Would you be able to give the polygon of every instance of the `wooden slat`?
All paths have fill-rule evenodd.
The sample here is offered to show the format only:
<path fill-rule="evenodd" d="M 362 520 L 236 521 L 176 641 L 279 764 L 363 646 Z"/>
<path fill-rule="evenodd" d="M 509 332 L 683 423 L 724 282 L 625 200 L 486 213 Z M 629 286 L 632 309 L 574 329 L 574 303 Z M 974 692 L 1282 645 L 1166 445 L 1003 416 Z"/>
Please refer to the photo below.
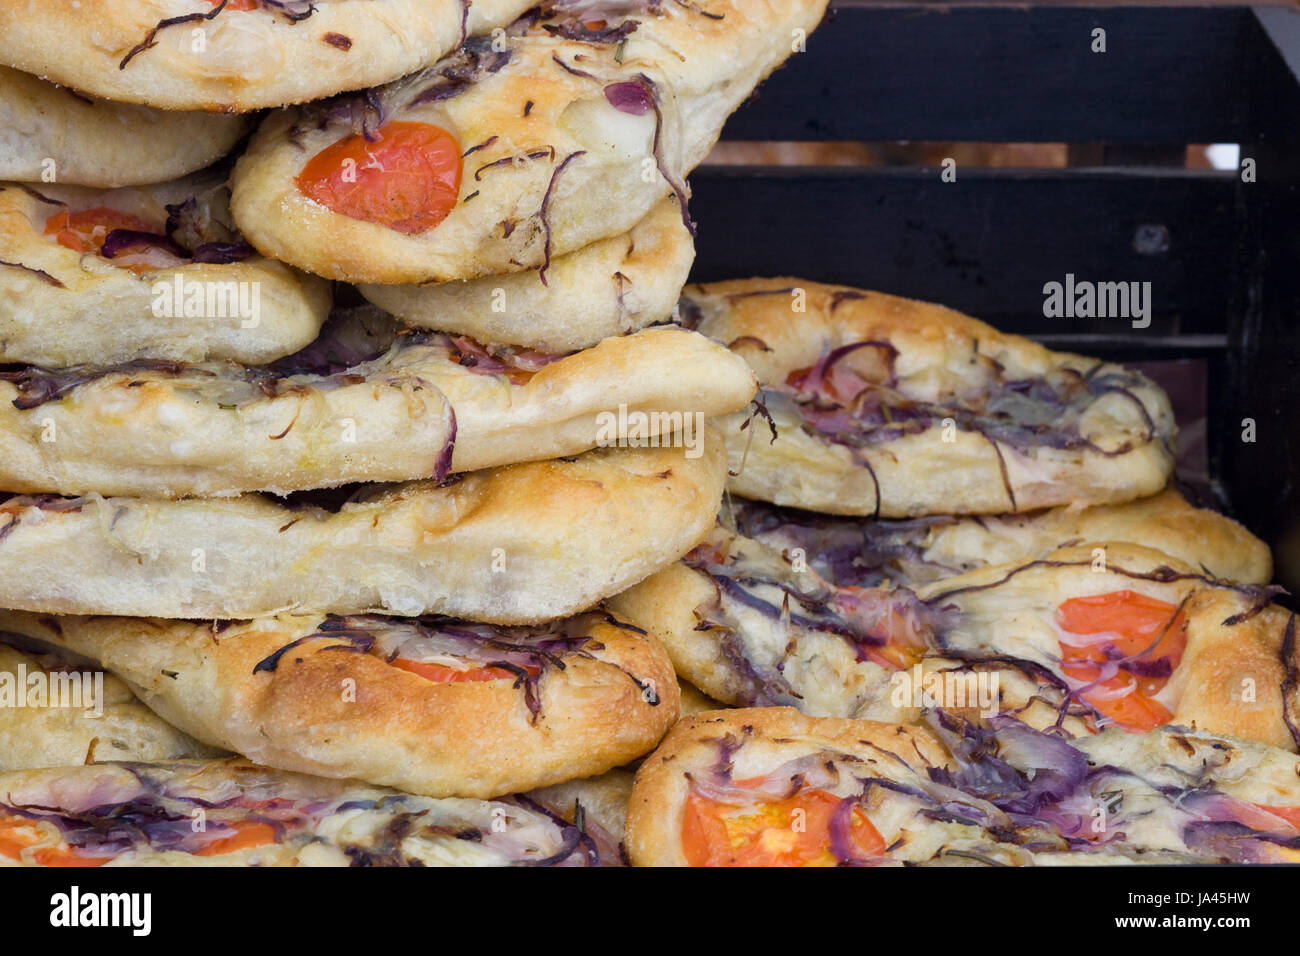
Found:
<path fill-rule="evenodd" d="M 702 167 L 692 177 L 692 214 L 699 224 L 694 280 L 706 281 L 752 275 L 784 275 L 861 286 L 943 303 L 1021 333 L 1116 335 L 1152 340 L 1166 334 L 1219 334 L 1234 303 L 1238 181 L 1232 173 L 1140 170 L 958 170 L 956 183 L 942 183 L 938 170 L 860 168 Z M 1047 319 L 1042 315 L 1045 283 L 1064 280 L 1068 272 L 1081 281 L 1150 281 L 1154 311 L 1151 327 L 1137 331 L 1122 319 Z M 1139 253 L 1134 242 L 1139 229 L 1149 236 L 1169 235 L 1166 251 Z"/>
<path fill-rule="evenodd" d="M 840 1 L 831 17 L 809 39 L 807 52 L 793 56 L 728 123 L 725 136 L 736 140 L 915 140 L 1190 143 L 1236 141 L 1249 135 L 1254 123 L 1245 91 L 1251 67 L 1250 10 L 1241 7 L 1203 8 L 1060 6 L 1000 7 L 855 4 Z M 1107 53 L 1090 52 L 1092 29 L 1106 29 Z"/>
<path fill-rule="evenodd" d="M 1260 45 L 1268 52 L 1261 56 L 1252 93 L 1261 108 L 1261 129 L 1255 142 L 1243 143 L 1243 155 L 1257 159 L 1260 182 L 1248 189 L 1245 216 L 1250 227 L 1243 255 L 1253 258 L 1258 273 L 1244 308 L 1230 315 L 1230 379 L 1225 394 L 1224 424 L 1218 469 L 1239 517 L 1274 548 L 1277 580 L 1292 590 L 1291 607 L 1300 609 L 1300 538 L 1300 227 L 1300 41 L 1300 13 L 1275 11 L 1258 22 Z M 1256 442 L 1240 440 L 1245 417 L 1256 422 Z"/>

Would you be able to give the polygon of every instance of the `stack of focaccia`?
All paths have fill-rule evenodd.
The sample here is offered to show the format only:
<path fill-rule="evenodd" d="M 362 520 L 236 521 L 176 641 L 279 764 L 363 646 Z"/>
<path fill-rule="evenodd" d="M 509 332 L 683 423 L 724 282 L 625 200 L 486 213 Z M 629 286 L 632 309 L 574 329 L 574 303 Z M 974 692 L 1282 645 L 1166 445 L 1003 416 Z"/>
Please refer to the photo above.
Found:
<path fill-rule="evenodd" d="M 1283 771 L 1294 759 L 1294 620 L 1271 602 L 1269 552 L 1242 528 L 1170 491 L 1174 422 L 1164 393 L 1135 371 L 1045 349 L 939 307 L 790 278 L 683 287 L 694 255 L 686 178 L 754 85 L 804 45 L 825 11 L 822 0 L 560 0 L 537 7 L 511 0 L 108 0 L 87 14 L 75 0 L 18 0 L 0 17 L 0 775 L 0 864 L 219 864 L 223 865 L 1003 863 L 1288 859 L 1300 845 L 1300 791 Z"/>
<path fill-rule="evenodd" d="M 1166 395 L 1143 375 L 1113 364 L 1045 349 L 947 309 L 876 293 L 789 278 L 688 286 L 681 301 L 682 321 L 742 354 L 759 375 L 765 419 L 738 412 L 722 422 L 731 462 L 728 494 L 714 530 L 688 556 L 609 602 L 664 642 L 680 677 L 730 709 L 684 720 L 639 771 L 626 823 L 631 861 L 643 865 L 972 864 L 1300 861 L 1300 790 L 1295 776 L 1297 682 L 1294 615 L 1274 604 L 1268 547 L 1223 515 L 1191 506 L 1168 482 L 1173 466 L 1174 419 Z"/>
<path fill-rule="evenodd" d="M 712 526 L 724 490 L 726 446 L 707 421 L 747 407 L 757 382 L 741 355 L 669 320 L 694 255 L 686 176 L 712 146 L 728 114 L 817 27 L 825 3 L 528 3 L 511 0 L 335 0 L 318 4 L 239 0 L 114 0 L 87 12 L 68 0 L 26 0 L 0 9 L 0 490 L 0 624 L 5 678 L 25 688 L 2 712 L 0 860 L 17 863 L 616 863 L 630 774 L 592 779 L 649 753 L 679 716 L 679 689 L 664 646 L 601 602 L 683 557 Z M 169 821 L 220 804 L 183 838 L 131 812 L 161 803 Z M 110 802 L 122 826 L 88 825 Z M 83 691 L 80 709 L 58 706 L 71 688 Z"/>

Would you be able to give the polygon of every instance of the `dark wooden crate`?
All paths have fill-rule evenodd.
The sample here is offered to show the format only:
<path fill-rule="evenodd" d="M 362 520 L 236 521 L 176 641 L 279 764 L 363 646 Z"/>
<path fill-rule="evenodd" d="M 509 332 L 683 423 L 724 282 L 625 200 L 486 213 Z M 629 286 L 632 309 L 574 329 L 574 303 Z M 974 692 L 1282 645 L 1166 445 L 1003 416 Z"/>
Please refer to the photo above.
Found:
<path fill-rule="evenodd" d="M 723 139 L 743 141 L 944 141 L 1093 143 L 1113 165 L 1025 170 L 957 168 L 957 182 L 944 183 L 937 168 L 703 166 L 692 177 L 692 212 L 699 225 L 695 281 L 778 274 L 856 285 L 939 302 L 1057 346 L 1123 360 L 1199 358 L 1207 369 L 1209 468 L 1218 502 L 1274 547 L 1279 581 L 1300 592 L 1300 238 L 1300 9 L 1287 6 L 1134 5 L 1031 5 L 833 2 L 833 12 L 809 41 L 728 123 Z M 1097 281 L 1151 281 L 1154 304 L 1152 325 L 1139 331 L 1122 319 L 1049 319 L 1042 316 L 1043 285 L 1069 274 Z M 1256 182 L 1246 183 L 1237 172 L 1118 165 L 1127 156 L 1174 154 L 1185 144 L 1235 142 L 1256 164 Z M 1164 229 L 1168 247 L 1153 249 L 1137 237 Z M 1091 34 L 1099 26 L 1106 31 L 1107 53 L 1091 52 Z M 1256 442 L 1242 442 L 1243 419 L 1255 420 Z"/>

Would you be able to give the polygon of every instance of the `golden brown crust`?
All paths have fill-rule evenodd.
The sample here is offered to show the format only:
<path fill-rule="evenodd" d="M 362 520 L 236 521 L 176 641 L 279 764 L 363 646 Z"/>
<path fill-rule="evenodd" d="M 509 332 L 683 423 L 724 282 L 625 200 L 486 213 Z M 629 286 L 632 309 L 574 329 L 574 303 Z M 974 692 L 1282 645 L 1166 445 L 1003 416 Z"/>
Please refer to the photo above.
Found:
<path fill-rule="evenodd" d="M 42 618 L 29 614 L 0 614 L 0 626 L 88 656 L 129 683 L 153 709 L 197 737 L 271 767 L 331 777 L 353 777 L 429 796 L 492 797 L 601 773 L 649 751 L 679 715 L 676 681 L 665 653 L 655 640 L 593 614 L 573 623 L 572 632 L 592 639 L 577 651 L 559 648 L 537 687 L 540 709 L 534 719 L 523 692 L 510 678 L 463 683 L 433 682 L 337 638 L 337 631 L 321 633 L 322 615 L 254 620 L 216 631 L 209 625 L 127 618 Z M 344 619 L 348 634 L 386 626 L 382 619 Z"/>
<path fill-rule="evenodd" d="M 293 508 L 253 495 L 227 499 L 165 501 L 125 498 L 11 499 L 0 504 L 0 606 L 52 613 L 100 613 L 195 618 L 250 618 L 294 609 L 354 613 L 374 610 L 404 615 L 443 613 L 502 623 L 538 622 L 584 610 L 679 558 L 707 533 L 717 511 L 726 462 L 717 432 L 707 432 L 699 459 L 673 448 L 599 449 L 575 459 L 530 463 L 468 474 L 442 488 L 423 481 L 371 489 L 369 496 L 346 504 L 335 514 L 308 506 Z"/>
<path fill-rule="evenodd" d="M 235 168 L 232 207 L 243 232 L 261 252 L 330 278 L 385 284 L 443 282 L 533 269 L 593 242 L 628 232 L 663 198 L 665 183 L 657 167 L 677 184 L 709 151 L 728 115 L 762 79 L 791 54 L 793 31 L 811 32 L 823 15 L 825 0 L 713 0 L 707 15 L 694 5 L 664 5 L 643 19 L 624 44 L 583 42 L 550 35 L 542 27 L 502 40 L 506 62 L 492 59 L 463 91 L 419 104 L 413 102 L 437 80 L 437 69 L 466 68 L 456 60 L 374 92 L 386 120 L 431 123 L 451 133 L 466 155 L 458 203 L 436 227 L 409 235 L 372 222 L 345 217 L 302 195 L 294 181 L 306 164 L 326 147 L 353 133 L 351 123 L 323 123 L 296 110 L 269 115 Z M 659 108 L 638 114 L 614 107 L 604 91 L 616 83 L 642 83 L 641 76 L 654 85 Z M 654 155 L 657 128 L 661 161 Z"/>
<path fill-rule="evenodd" d="M 1058 448 L 1040 445 L 1027 452 L 978 432 L 935 422 L 922 431 L 852 450 L 806 430 L 790 402 L 768 402 L 780 436 L 770 442 L 765 429 L 741 429 L 749 415 L 735 414 L 724 423 L 731 457 L 729 490 L 747 497 L 834 514 L 906 517 L 929 514 L 1000 513 L 1069 504 L 1119 503 L 1160 491 L 1172 470 L 1173 458 L 1166 446 L 1175 428 L 1167 396 L 1152 383 L 1142 380 L 1134 387 L 1097 393 L 1077 418 L 1078 431 L 1096 447 Z M 892 366 L 898 390 L 929 400 L 984 387 L 999 375 L 1010 381 L 1053 373 L 1097 377 L 1125 371 L 1092 359 L 1050 351 L 1024 338 L 1000 333 L 980 321 L 937 305 L 791 278 L 737 280 L 689 287 L 683 295 L 700 310 L 691 326 L 730 346 L 750 362 L 763 386 L 783 384 L 790 372 L 811 368 L 826 351 L 853 342 L 885 341 L 898 351 Z M 855 454 L 871 463 L 869 468 L 855 461 Z"/>
<path fill-rule="evenodd" d="M 734 778 L 758 777 L 789 759 L 826 748 L 861 758 L 869 764 L 871 772 L 894 777 L 900 764 L 910 771 L 949 765 L 948 753 L 937 739 L 926 729 L 866 721 L 807 717 L 790 707 L 725 710 L 694 715 L 682 718 L 638 771 L 628 809 L 626 845 L 630 861 L 637 866 L 687 866 L 681 839 L 684 802 L 690 783 L 687 774 L 710 767 L 717 759 L 716 741 L 730 736 L 742 743 L 735 755 Z"/>
<path fill-rule="evenodd" d="M 48 367 L 107 365 L 143 359 L 197 361 L 209 358 L 259 364 L 293 353 L 315 338 L 330 308 L 329 285 L 275 261 L 256 256 L 224 264 L 188 263 L 139 275 L 97 255 L 83 254 L 61 245 L 42 234 L 48 219 L 66 208 L 77 211 L 105 205 L 161 227 L 167 217 L 165 207 L 214 188 L 210 178 L 201 174 L 159 185 L 110 191 L 42 184 L 37 188 L 0 184 L 0 362 L 22 362 Z M 182 303 L 169 306 L 161 293 L 171 293 L 178 281 L 203 291 L 203 312 L 207 312 L 207 289 L 234 290 L 234 298 L 213 299 L 212 315 L 186 317 Z M 244 317 L 239 306 L 241 291 L 248 308 Z M 218 214 L 224 213 L 224 201 L 213 201 Z"/>
<path fill-rule="evenodd" d="M 409 325 L 471 336 L 481 342 L 517 345 L 554 353 L 588 348 L 609 337 L 628 333 L 670 318 L 694 258 L 694 241 L 685 227 L 676 198 L 670 196 L 659 203 L 628 233 L 597 241 L 553 260 L 543 283 L 535 270 L 446 283 L 401 286 L 361 285 L 362 294 Z"/>
<path fill-rule="evenodd" d="M 92 99 L 19 71 L 0 66 L 0 180 L 71 184 L 107 188 L 165 182 L 203 168 L 225 155 L 252 126 L 251 117 L 195 112 L 168 112 L 142 106 Z"/>
<path fill-rule="evenodd" d="M 477 0 L 467 8 L 458 0 L 316 0 L 309 16 L 296 22 L 267 8 L 250 11 L 222 10 L 211 19 L 182 23 L 159 31 L 152 47 L 126 59 L 162 19 L 214 11 L 214 5 L 190 0 L 99 0 L 93 17 L 87 17 L 79 0 L 13 0 L 0 6 L 0 62 L 99 96 L 172 110 L 246 111 L 308 101 L 389 81 L 431 63 L 463 39 L 463 28 L 473 35 L 510 22 L 528 7 L 528 0 Z"/>
<path fill-rule="evenodd" d="M 1229 619 L 1248 612 L 1252 603 L 1243 595 L 1223 589 L 1205 589 L 1196 593 L 1187 605 L 1188 622 L 1187 645 L 1179 669 L 1182 686 L 1173 723 L 1212 733 L 1226 734 L 1262 742 L 1294 753 L 1300 744 L 1288 724 L 1287 715 L 1296 713 L 1300 690 L 1286 684 L 1297 663 L 1285 655 L 1284 638 L 1294 615 L 1279 606 L 1270 606 L 1240 623 L 1228 624 Z"/>

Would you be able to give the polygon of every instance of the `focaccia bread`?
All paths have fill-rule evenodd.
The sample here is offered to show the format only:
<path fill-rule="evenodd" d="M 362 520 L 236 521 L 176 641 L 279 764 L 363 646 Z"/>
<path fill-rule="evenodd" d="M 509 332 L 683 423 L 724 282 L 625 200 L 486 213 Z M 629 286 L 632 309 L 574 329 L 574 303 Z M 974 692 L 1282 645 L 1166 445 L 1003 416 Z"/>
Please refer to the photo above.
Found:
<path fill-rule="evenodd" d="M 1066 865 L 1143 863 L 1300 862 L 1300 787 L 1293 754 L 1261 744 L 1171 728 L 1131 736 L 1114 730 L 1072 743 L 1005 719 L 990 730 L 937 711 L 926 728 L 837 719 L 811 719 L 785 707 L 716 712 L 683 719 L 638 772 L 628 812 L 627 849 L 634 866 L 980 865 Z"/>
<path fill-rule="evenodd" d="M 548 352 L 563 352 L 591 347 L 605 339 L 667 320 L 673 313 L 694 258 L 694 242 L 683 222 L 677 200 L 669 195 L 627 234 L 600 240 L 552 260 L 544 284 L 536 270 L 443 283 L 399 286 L 361 285 L 362 294 L 409 325 L 468 335 L 482 342 L 522 346 Z"/>
<path fill-rule="evenodd" d="M 623 843 L 625 837 L 627 809 L 633 787 L 634 773 L 623 769 L 615 769 L 594 777 L 576 779 L 519 795 L 516 799 L 529 799 L 557 814 L 570 823 L 581 823 L 582 827 L 600 846 L 602 859 L 625 859 Z"/>
<path fill-rule="evenodd" d="M 141 360 L 189 361 L 227 359 L 256 365 L 296 352 L 315 338 L 328 312 L 331 298 L 327 283 L 254 253 L 228 221 L 228 193 L 219 174 L 205 172 L 160 185 L 103 190 L 57 185 L 0 184 L 0 363 L 25 363 L 50 368 L 80 365 L 106 365 Z"/>
<path fill-rule="evenodd" d="M 742 408 L 757 388 L 745 361 L 703 336 L 678 328 L 649 329 L 566 356 L 484 348 L 473 340 L 436 333 L 400 334 L 400 326 L 373 306 L 337 312 L 316 341 L 299 353 L 258 369 L 226 363 L 177 364 L 0 373 L 0 434 L 14 454 L 0 464 L 0 486 L 12 492 L 157 496 L 230 495 L 250 491 L 289 492 L 368 481 L 403 481 L 576 454 L 601 445 L 679 444 L 698 456 L 708 417 Z"/>
<path fill-rule="evenodd" d="M 632 229 L 673 188 L 686 218 L 684 177 L 706 156 L 729 114 L 818 26 L 826 0 L 705 0 L 701 3 L 595 3 L 574 0 L 522 18 L 500 36 L 473 39 L 439 64 L 367 94 L 269 115 L 234 170 L 232 210 L 245 235 L 264 253 L 329 278 L 384 284 L 439 282 L 539 269 L 544 280 L 554 258 Z"/>
<path fill-rule="evenodd" d="M 202 619 L 249 618 L 296 610 L 344 613 L 375 611 L 411 616 L 438 612 L 504 624 L 544 621 L 586 609 L 679 558 L 707 533 L 717 509 L 725 473 L 725 453 L 716 432 L 709 431 L 697 459 L 678 448 L 599 449 L 574 459 L 530 463 L 466 474 L 440 487 L 431 482 L 362 487 L 334 512 L 301 500 L 282 504 L 256 495 L 225 499 L 184 499 L 16 497 L 0 501 L 0 606 L 50 613 L 139 615 Z"/>
<path fill-rule="evenodd" d="M 1277 590 L 1217 581 L 1163 554 L 1133 544 L 1101 543 L 1062 549 L 1036 561 L 985 568 L 919 588 L 916 595 L 944 619 L 934 639 L 941 652 L 964 659 L 1000 658 L 1039 668 L 1069 690 L 1070 700 L 1088 705 L 1104 719 L 1099 722 L 1137 731 L 1166 723 L 1256 740 L 1295 752 L 1300 741 L 1293 716 L 1297 704 L 1295 614 L 1269 602 Z"/>
<path fill-rule="evenodd" d="M 0 627 L 85 655 L 125 681 L 153 710 L 196 737 L 267 766 L 330 777 L 355 778 L 431 796 L 492 797 L 604 772 L 650 751 L 677 718 L 680 708 L 675 679 L 663 647 L 644 632 L 604 612 L 529 627 L 506 628 L 447 618 L 417 619 L 309 614 L 212 625 L 122 617 L 51 617 L 0 611 Z"/>
<path fill-rule="evenodd" d="M 1067 506 L 1020 514 L 968 516 L 938 515 L 912 519 L 866 519 L 825 515 L 732 497 L 722 516 L 742 534 L 793 558 L 797 554 L 821 576 L 839 585 L 873 586 L 886 582 L 909 588 L 986 566 L 1042 556 L 1059 548 L 1086 541 L 1123 541 L 1153 548 L 1219 578 L 1249 584 L 1266 584 L 1272 579 L 1272 559 L 1268 546 L 1238 523 L 1213 510 L 1195 507 L 1172 487 L 1150 497 L 1119 505 Z"/>
<path fill-rule="evenodd" d="M 228 153 L 252 126 L 251 117 L 197 112 L 173 112 L 88 97 L 20 71 L 0 66 L 0 180 L 57 183 L 107 188 L 165 182 L 204 168 Z"/>
<path fill-rule="evenodd" d="M 1156 493 L 1164 486 L 1173 468 L 1174 420 L 1167 396 L 1150 380 L 1121 366 L 1050 350 L 943 307 L 876 293 L 788 278 L 738 280 L 686 288 L 681 304 L 682 323 L 726 344 L 747 360 L 758 374 L 775 436 L 745 413 L 733 416 L 725 426 L 731 459 L 729 489 L 742 496 L 826 513 L 896 518 L 940 514 L 1005 513 L 1062 505 L 1120 503 Z"/>
<path fill-rule="evenodd" d="M 383 83 L 427 65 L 470 36 L 508 23 L 529 7 L 528 0 L 314 0 L 98 0 L 90 17 L 79 0 L 9 0 L 0 7 L 0 62 L 98 96 L 170 110 L 246 111 L 303 102 Z"/>
<path fill-rule="evenodd" d="M 948 578 L 920 588 L 838 586 L 753 540 L 719 528 L 684 560 L 610 600 L 611 607 L 664 641 L 678 674 L 721 702 L 739 706 L 789 705 L 811 715 L 912 722 L 930 698 L 973 719 L 1008 714 L 1038 728 L 1054 726 L 1075 737 L 1114 724 L 1136 733 L 1170 722 L 1295 750 L 1290 714 L 1296 703 L 1292 616 L 1269 603 L 1273 590 L 1218 581 L 1162 553 L 1123 542 L 1088 544 Z"/>
<path fill-rule="evenodd" d="M 724 709 L 725 705 L 706 695 L 692 684 L 679 678 L 678 682 L 681 699 L 681 709 L 683 716 L 706 711 Z"/>
<path fill-rule="evenodd" d="M 431 363 L 446 363 L 443 353 L 424 347 L 392 348 L 387 317 L 353 314 L 335 318 L 308 348 L 268 366 L 250 367 L 228 362 L 181 363 L 138 361 L 115 366 L 0 372 L 0 437 L 8 452 L 0 467 L 0 487 L 18 493 L 92 494 L 174 498 L 193 495 L 226 496 L 252 491 L 287 492 L 367 481 L 442 480 L 450 469 L 458 421 L 451 405 L 425 374 Z"/>
<path fill-rule="evenodd" d="M 107 761 L 151 761 L 219 756 L 221 752 L 198 742 L 172 726 L 140 702 L 124 682 L 76 656 L 32 646 L 14 636 L 0 633 L 0 772 L 79 765 Z"/>
<path fill-rule="evenodd" d="M 606 856 L 591 835 L 543 807 L 508 798 L 490 801 L 417 796 L 352 780 L 335 780 L 268 769 L 234 760 L 106 764 L 0 774 L 0 866 L 584 866 L 619 865 L 618 856 Z"/>

